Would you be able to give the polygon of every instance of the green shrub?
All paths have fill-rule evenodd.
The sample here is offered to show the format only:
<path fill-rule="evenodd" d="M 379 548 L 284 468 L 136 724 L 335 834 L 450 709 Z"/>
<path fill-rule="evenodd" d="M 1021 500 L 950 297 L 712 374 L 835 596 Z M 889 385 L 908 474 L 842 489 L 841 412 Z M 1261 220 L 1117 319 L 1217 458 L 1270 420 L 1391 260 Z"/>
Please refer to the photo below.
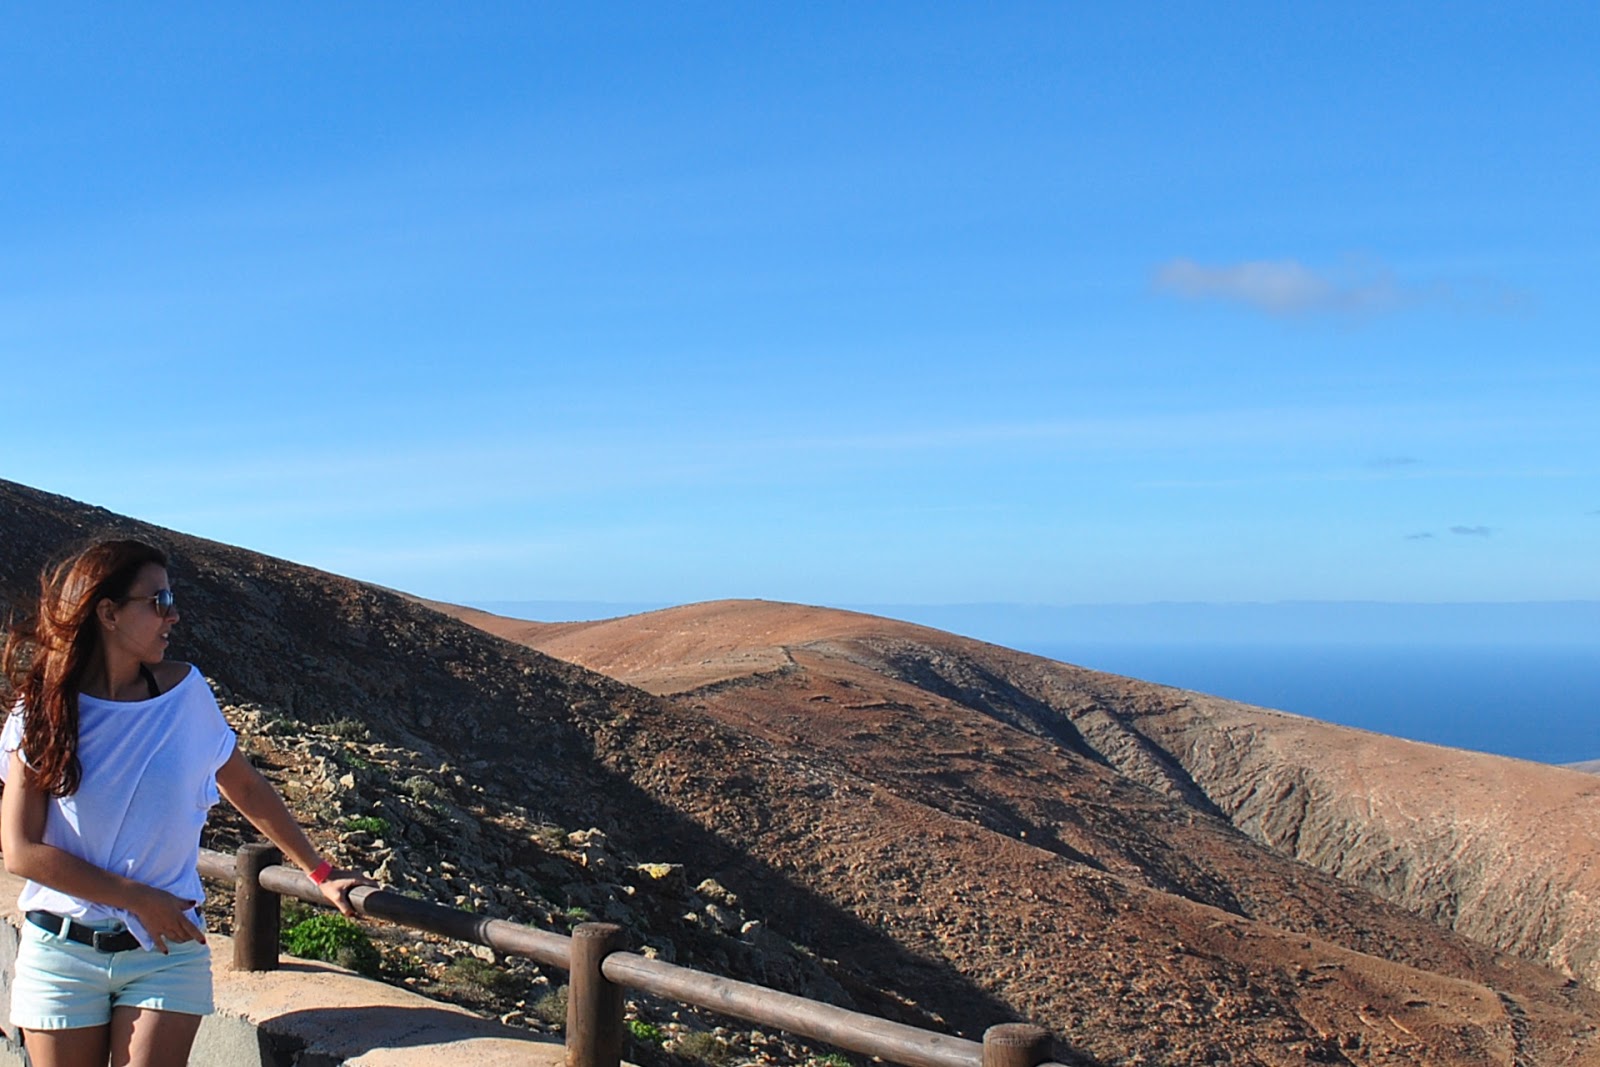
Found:
<path fill-rule="evenodd" d="M 834 1052 L 813 1058 L 811 1063 L 825 1067 L 853 1067 L 853 1063 L 845 1054 Z"/>
<path fill-rule="evenodd" d="M 345 820 L 345 825 L 348 830 L 369 832 L 377 836 L 385 836 L 389 830 L 389 824 L 386 819 L 376 816 L 350 816 Z"/>
<path fill-rule="evenodd" d="M 697 1031 L 685 1035 L 676 1042 L 673 1052 L 681 1058 L 710 1065 L 710 1067 L 721 1067 L 731 1059 L 731 1051 L 726 1042 L 711 1033 Z"/>
<path fill-rule="evenodd" d="M 567 1011 L 568 987 L 563 985 L 539 998 L 529 1009 L 531 1015 L 548 1025 L 560 1027 L 565 1025 Z"/>
<path fill-rule="evenodd" d="M 496 994 L 510 993 L 519 983 L 514 976 L 502 968 L 470 955 L 464 955 L 451 960 L 445 967 L 444 980 L 460 985 L 474 986 Z"/>
<path fill-rule="evenodd" d="M 381 971 L 384 978 L 396 981 L 403 981 L 408 978 L 420 979 L 426 977 L 426 970 L 416 957 L 400 948 L 392 950 L 381 949 Z"/>
<path fill-rule="evenodd" d="M 571 928 L 579 924 L 592 921 L 594 915 L 588 909 L 580 906 L 572 906 L 565 909 L 560 916 Z"/>
<path fill-rule="evenodd" d="M 370 977 L 377 977 L 381 970 L 382 961 L 378 950 L 364 930 L 357 924 L 339 914 L 319 913 L 287 927 L 282 934 L 282 948 L 290 954 L 302 958 L 329 961 Z"/>
<path fill-rule="evenodd" d="M 444 795 L 444 790 L 429 778 L 421 775 L 415 775 L 401 783 L 401 789 L 416 800 L 426 802 L 441 799 Z"/>
<path fill-rule="evenodd" d="M 664 1037 L 661 1028 L 642 1019 L 629 1019 L 625 1024 L 633 1038 L 643 1043 L 660 1045 Z"/>
<path fill-rule="evenodd" d="M 370 736 L 370 730 L 364 723 L 359 720 L 351 718 L 344 718 L 329 724 L 325 729 L 327 733 L 334 737 L 346 740 L 367 740 Z"/>

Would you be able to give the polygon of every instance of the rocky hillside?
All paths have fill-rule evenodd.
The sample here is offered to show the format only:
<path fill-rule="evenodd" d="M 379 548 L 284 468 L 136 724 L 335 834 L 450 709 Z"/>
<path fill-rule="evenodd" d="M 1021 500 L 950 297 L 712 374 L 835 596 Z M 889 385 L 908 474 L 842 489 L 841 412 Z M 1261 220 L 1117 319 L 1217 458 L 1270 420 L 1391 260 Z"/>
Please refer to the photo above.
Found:
<path fill-rule="evenodd" d="M 1429 919 L 1594 984 L 1596 782 L 1571 771 L 1407 742 L 1082 669 L 903 623 L 832 610 L 758 602 L 719 602 L 588 624 L 536 624 L 454 608 L 452 612 L 494 632 L 705 709 L 773 737 L 786 734 L 798 748 L 848 751 L 863 770 L 887 781 L 908 763 L 903 731 L 934 732 L 933 712 L 953 704 L 966 727 L 981 721 L 1086 757 L 1185 806 L 1226 822 L 1283 857 L 1302 860 Z M 1060 823 L 1034 817 L 1010 832 L 1069 854 L 1083 850 L 1122 875 L 1133 862 L 1148 876 L 1163 872 L 1159 854 L 1118 826 L 1112 840 L 1043 842 L 1037 823 L 1059 831 Z M 990 819 L 1017 818 L 1016 782 L 997 782 L 980 770 L 966 773 L 965 795 L 947 800 Z M 841 735 L 819 707 L 855 709 L 871 727 Z M 962 761 L 947 747 L 938 775 L 946 781 L 962 776 Z M 1279 925 L 1295 920 L 1253 898 L 1246 906 Z M 936 799 L 940 790 L 912 782 L 907 791 Z M 1315 929 L 1329 931 L 1328 916 L 1306 917 Z M 1232 873 L 1206 882 L 1234 886 L 1242 880 Z M 1193 895 L 1194 883 L 1155 883 Z M 1187 861 L 1204 867 L 1205 859 L 1189 851 Z"/>
<path fill-rule="evenodd" d="M 612 672 L 629 656 L 659 696 L 508 641 L 383 590 L 158 529 L 7 483 L 0 483 L 0 595 L 18 603 L 47 553 L 84 534 L 124 529 L 168 544 L 185 613 L 176 654 L 202 664 L 234 709 L 249 748 L 280 777 L 300 812 L 405 888 L 533 922 L 569 922 L 574 913 L 617 916 L 649 951 L 968 1035 L 1002 1018 L 1031 1017 L 1064 1036 L 1068 1058 L 1100 1063 L 1597 1063 L 1600 997 L 1586 987 L 1449 930 L 1250 839 L 1199 779 L 1148 738 L 1123 768 L 1081 719 L 945 650 L 928 659 L 888 638 L 851 637 L 834 612 L 805 613 L 736 630 L 707 616 L 708 646 L 672 620 L 634 647 L 614 630 Z"/>

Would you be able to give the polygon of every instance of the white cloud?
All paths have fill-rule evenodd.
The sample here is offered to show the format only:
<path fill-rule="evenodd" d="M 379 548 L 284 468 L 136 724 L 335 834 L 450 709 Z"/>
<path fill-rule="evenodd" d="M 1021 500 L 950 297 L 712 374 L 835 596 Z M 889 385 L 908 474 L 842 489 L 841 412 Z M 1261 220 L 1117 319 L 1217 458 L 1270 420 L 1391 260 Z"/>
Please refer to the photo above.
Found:
<path fill-rule="evenodd" d="M 1316 269 L 1294 259 L 1253 261 L 1210 265 L 1179 257 L 1157 266 L 1152 283 L 1157 291 L 1192 300 L 1210 300 L 1244 305 L 1275 316 L 1319 314 L 1358 317 L 1389 313 L 1425 305 L 1445 305 L 1462 309 L 1496 312 L 1514 311 L 1526 303 L 1521 295 L 1494 283 L 1480 283 L 1466 286 L 1437 281 L 1422 283 L 1401 281 L 1388 267 L 1368 259 L 1351 259 L 1335 269 Z"/>
<path fill-rule="evenodd" d="M 1257 261 L 1219 265 L 1204 265 L 1183 257 L 1162 264 L 1156 271 L 1155 286 L 1159 290 L 1190 299 L 1204 299 L 1245 304 L 1273 315 L 1291 315 L 1309 313 L 1368 313 L 1392 310 L 1407 302 L 1407 295 L 1387 270 L 1378 269 L 1340 277 L 1313 269 L 1295 260 Z"/>

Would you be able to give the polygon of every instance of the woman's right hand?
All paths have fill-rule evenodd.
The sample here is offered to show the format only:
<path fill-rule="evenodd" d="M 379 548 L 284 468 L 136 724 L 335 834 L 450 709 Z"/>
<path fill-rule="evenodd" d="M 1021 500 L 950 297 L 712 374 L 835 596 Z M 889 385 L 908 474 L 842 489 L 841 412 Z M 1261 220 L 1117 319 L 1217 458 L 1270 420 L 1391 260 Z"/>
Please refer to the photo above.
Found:
<path fill-rule="evenodd" d="M 147 885 L 129 908 L 152 939 L 156 950 L 164 954 L 168 952 L 166 942 L 180 943 L 194 941 L 205 943 L 205 934 L 190 918 L 188 913 L 197 905 L 197 901 L 185 899 Z"/>
<path fill-rule="evenodd" d="M 331 868 L 329 876 L 317 887 L 323 896 L 347 918 L 357 918 L 358 914 L 351 905 L 349 897 L 351 889 L 361 886 L 381 888 L 378 882 L 359 872 L 337 868 Z"/>

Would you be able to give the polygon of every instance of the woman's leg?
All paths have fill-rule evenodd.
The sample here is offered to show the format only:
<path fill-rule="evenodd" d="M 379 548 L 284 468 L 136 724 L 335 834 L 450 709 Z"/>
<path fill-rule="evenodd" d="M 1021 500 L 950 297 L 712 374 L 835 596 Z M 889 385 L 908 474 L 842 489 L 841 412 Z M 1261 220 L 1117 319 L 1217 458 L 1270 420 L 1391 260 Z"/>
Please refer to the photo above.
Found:
<path fill-rule="evenodd" d="M 152 1009 L 119 1006 L 113 1009 L 110 1027 L 110 1062 L 113 1067 L 184 1067 L 188 1061 L 189 1053 L 202 1019 L 199 1015 Z"/>
<path fill-rule="evenodd" d="M 24 1029 L 24 1044 L 33 1067 L 104 1067 L 107 1061 L 110 1029 L 107 1025 L 67 1029 L 45 1030 Z"/>

